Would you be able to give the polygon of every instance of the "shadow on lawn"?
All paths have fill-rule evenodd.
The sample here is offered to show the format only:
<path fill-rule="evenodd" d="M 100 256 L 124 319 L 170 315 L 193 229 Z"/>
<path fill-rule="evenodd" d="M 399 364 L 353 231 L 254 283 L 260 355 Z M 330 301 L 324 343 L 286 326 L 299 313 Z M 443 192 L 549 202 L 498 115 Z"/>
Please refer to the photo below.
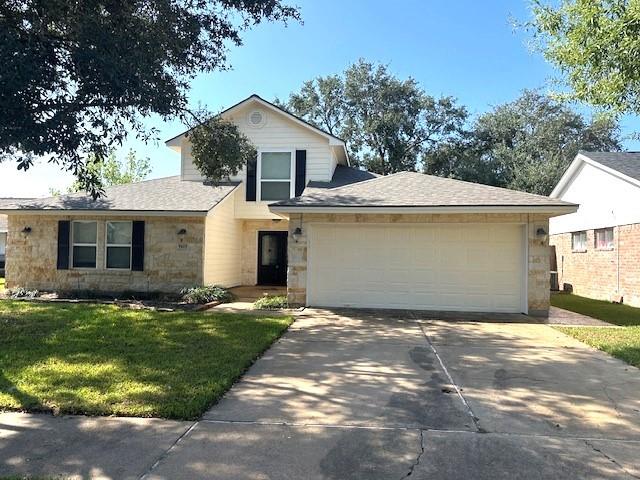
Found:
<path fill-rule="evenodd" d="M 197 417 L 221 396 L 243 372 L 279 335 L 283 327 L 282 320 L 223 314 L 214 316 L 194 313 L 164 313 L 121 310 L 114 306 L 76 305 L 53 306 L 31 305 L 29 310 L 22 305 L 0 305 L 0 350 L 6 355 L 0 358 L 0 400 L 4 392 L 14 399 L 8 407 L 14 409 L 107 415 L 157 416 L 184 419 Z"/>

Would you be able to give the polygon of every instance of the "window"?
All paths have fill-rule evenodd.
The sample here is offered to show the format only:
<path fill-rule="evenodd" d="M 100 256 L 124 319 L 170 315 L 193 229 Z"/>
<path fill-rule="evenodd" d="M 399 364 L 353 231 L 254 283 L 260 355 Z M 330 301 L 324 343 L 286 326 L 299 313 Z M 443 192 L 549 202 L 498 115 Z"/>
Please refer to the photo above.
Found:
<path fill-rule="evenodd" d="M 605 228 L 601 229 L 595 230 L 595 248 L 602 250 L 610 250 L 614 248 L 613 228 Z"/>
<path fill-rule="evenodd" d="M 106 223 L 106 268 L 111 269 L 131 269 L 132 222 L 126 221 L 114 221 Z"/>
<path fill-rule="evenodd" d="M 587 238 L 585 230 L 580 232 L 572 232 L 572 250 L 576 252 L 585 252 L 587 248 Z"/>
<path fill-rule="evenodd" d="M 72 224 L 72 266 L 75 268 L 96 268 L 97 234 L 97 222 L 93 221 L 74 221 Z"/>
<path fill-rule="evenodd" d="M 294 184 L 292 180 L 293 176 L 293 152 L 288 151 L 284 152 L 261 152 L 258 164 L 259 192 L 259 199 L 263 201 L 275 201 L 288 199 L 294 196 L 293 192 Z"/>

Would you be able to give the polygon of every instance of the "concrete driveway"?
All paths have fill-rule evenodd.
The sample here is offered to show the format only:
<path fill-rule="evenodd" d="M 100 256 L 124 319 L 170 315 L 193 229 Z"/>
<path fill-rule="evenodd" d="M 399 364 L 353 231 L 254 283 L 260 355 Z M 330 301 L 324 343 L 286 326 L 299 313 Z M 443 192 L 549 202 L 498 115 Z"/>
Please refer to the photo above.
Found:
<path fill-rule="evenodd" d="M 118 470 L 105 464 L 98 465 L 106 478 L 275 480 L 290 479 L 510 479 L 640 478 L 640 371 L 586 346 L 545 325 L 520 323 L 528 317 L 498 316 L 481 317 L 479 323 L 444 320 L 411 312 L 331 312 L 308 309 L 227 395 L 198 422 L 191 424 L 176 422 L 155 423 L 114 443 L 97 435 L 91 450 L 100 464 L 98 441 L 119 451 L 130 462 Z M 2 449 L 2 423 L 7 417 L 0 416 L 0 473 L 4 473 L 2 455 L 12 451 L 12 462 L 19 462 L 21 449 L 34 445 L 32 437 L 15 434 L 11 448 Z M 91 456 L 75 458 L 61 446 L 55 453 L 59 462 L 83 462 L 84 472 L 91 472 Z M 67 450 L 89 448 L 91 437 L 80 437 L 76 436 L 66 442 Z M 36 460 L 27 473 L 73 473 L 72 466 L 65 470 L 36 468 Z"/>

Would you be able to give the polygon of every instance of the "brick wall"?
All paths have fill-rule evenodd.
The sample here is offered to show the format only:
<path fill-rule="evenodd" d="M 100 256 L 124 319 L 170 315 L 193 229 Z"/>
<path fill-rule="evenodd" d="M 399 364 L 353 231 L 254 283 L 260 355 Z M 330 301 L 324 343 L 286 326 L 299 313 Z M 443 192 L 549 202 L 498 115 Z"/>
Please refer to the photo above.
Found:
<path fill-rule="evenodd" d="M 517 223 L 528 224 L 528 299 L 529 313 L 535 315 L 547 315 L 549 307 L 549 251 L 547 238 L 536 236 L 536 229 L 541 226 L 548 232 L 548 215 L 508 214 L 416 214 L 412 215 L 390 214 L 291 214 L 289 222 L 290 233 L 288 267 L 288 297 L 291 304 L 306 304 L 307 242 L 306 234 L 310 223 L 319 222 L 354 223 Z M 302 227 L 303 236 L 297 242 L 291 241 L 291 235 L 297 227 Z"/>
<path fill-rule="evenodd" d="M 149 292 L 175 292 L 184 287 L 203 284 L 203 256 L 204 218 L 156 217 L 110 217 L 35 215 L 9 216 L 9 218 L 9 229 L 7 243 L 7 257 L 6 280 L 8 289 L 19 287 L 49 291 L 89 290 L 99 292 L 121 292 L 126 291 Z M 106 220 L 145 220 L 145 247 L 144 272 L 109 270 L 105 269 L 105 224 Z M 97 220 L 97 248 L 96 269 L 74 270 L 56 270 L 58 220 Z M 184 228 L 187 232 L 182 241 L 188 247 L 178 249 L 178 231 Z M 27 225 L 33 230 L 28 235 L 21 232 Z"/>
<path fill-rule="evenodd" d="M 575 294 L 597 299 L 610 300 L 617 295 L 622 295 L 626 304 L 640 307 L 640 223 L 614 227 L 614 248 L 610 250 L 595 250 L 594 230 L 587 230 L 587 252 L 573 252 L 571 245 L 571 233 L 564 233 L 551 236 L 549 244 L 556 247 L 557 264 L 559 284 L 562 290 L 564 284 L 569 284 Z"/>

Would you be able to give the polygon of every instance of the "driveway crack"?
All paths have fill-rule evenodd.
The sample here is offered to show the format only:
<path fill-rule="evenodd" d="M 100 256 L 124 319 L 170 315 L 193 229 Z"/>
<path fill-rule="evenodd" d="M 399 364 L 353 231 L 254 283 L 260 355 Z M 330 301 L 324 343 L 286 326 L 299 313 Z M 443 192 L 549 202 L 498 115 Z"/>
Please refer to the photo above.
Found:
<path fill-rule="evenodd" d="M 431 340 L 424 329 L 423 325 L 416 318 L 412 311 L 411 315 L 417 323 L 422 333 L 448 380 L 455 390 L 458 397 L 461 401 L 470 417 L 477 432 L 485 433 L 486 431 L 479 426 L 478 419 L 475 415 L 470 405 L 462 394 L 461 390 L 454 380 L 444 363 L 435 346 L 431 341 Z"/>
<path fill-rule="evenodd" d="M 617 460 L 606 453 L 597 447 L 589 440 L 584 440 L 585 445 L 586 445 L 594 451 L 598 453 L 608 460 L 626 474 L 635 479 L 640 479 L 640 476 L 635 475 L 630 472 L 621 464 Z"/>
<path fill-rule="evenodd" d="M 420 450 L 414 462 L 410 467 L 408 473 L 402 476 L 400 480 L 403 480 L 412 476 L 416 467 L 420 464 L 421 459 L 424 454 L 425 450 L 424 439 L 424 432 L 421 428 L 420 433 Z"/>

